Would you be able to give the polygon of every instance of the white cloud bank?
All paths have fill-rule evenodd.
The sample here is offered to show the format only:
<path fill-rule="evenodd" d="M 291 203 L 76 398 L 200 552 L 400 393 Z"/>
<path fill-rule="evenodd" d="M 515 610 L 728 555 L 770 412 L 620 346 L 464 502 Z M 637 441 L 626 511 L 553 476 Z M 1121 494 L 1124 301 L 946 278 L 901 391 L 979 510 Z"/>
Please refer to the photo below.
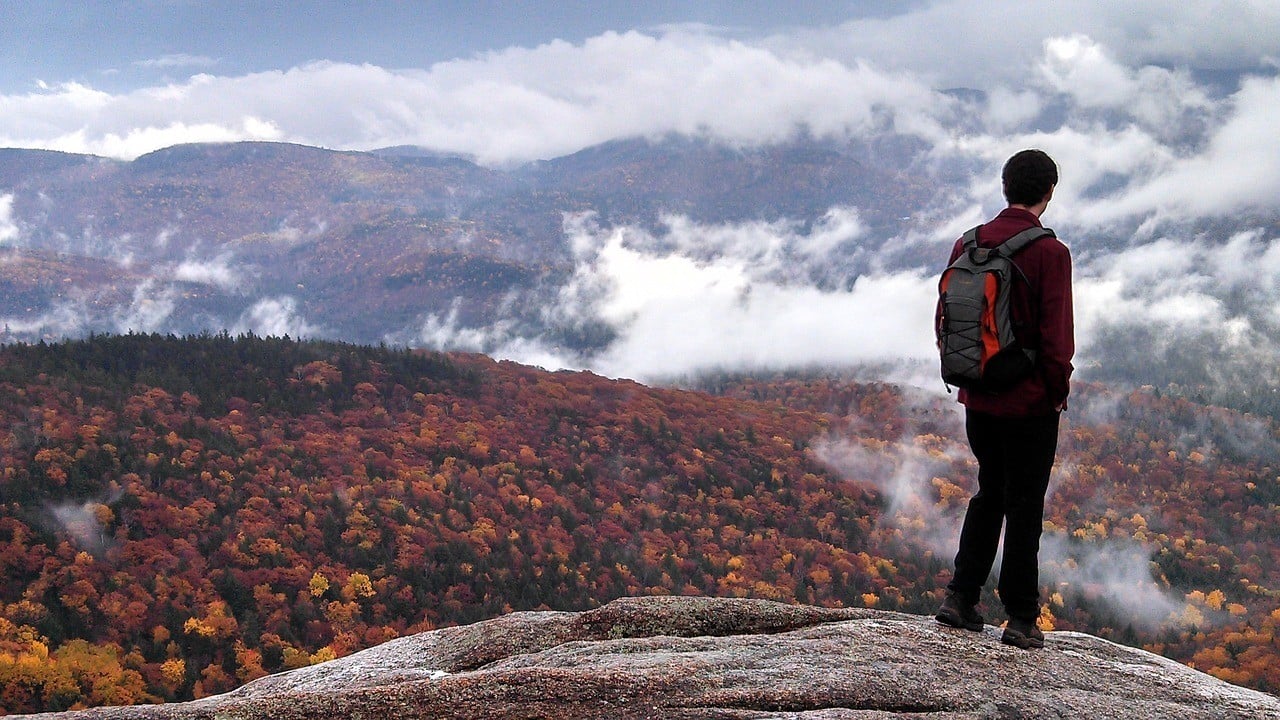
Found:
<path fill-rule="evenodd" d="M 880 122 L 879 111 L 901 117 L 904 128 L 930 123 L 927 109 L 938 101 L 933 91 L 916 81 L 830 60 L 786 58 L 761 48 L 704 35 L 671 34 L 661 37 L 630 32 L 605 34 L 577 45 L 556 41 L 533 49 L 515 48 L 474 59 L 445 62 L 423 70 L 393 70 L 367 65 L 319 62 L 297 68 L 232 77 L 201 74 L 179 83 L 113 95 L 73 82 L 26 95 L 0 98 L 0 144 L 39 147 L 128 158 L 181 141 L 288 140 L 321 146 L 363 149 L 389 145 L 416 144 L 473 155 L 485 162 L 498 163 L 552 157 L 615 138 L 679 132 L 752 143 L 784 139 L 802 122 L 819 134 L 868 130 Z"/>
<path fill-rule="evenodd" d="M 843 61 L 870 57 L 880 66 L 927 77 L 940 86 L 982 88 L 991 82 L 1016 83 L 1037 60 L 1039 44 L 1047 38 L 1083 34 L 1115 49 L 1121 62 L 1130 67 L 1149 65 L 1171 66 L 1182 65 L 1206 69 L 1255 69 L 1280 56 L 1280 6 L 1269 0 L 1231 0 L 1209 3 L 1175 3 L 1164 0 L 1133 0 L 1124 4 L 1099 0 L 1030 4 L 1016 0 L 935 0 L 887 17 L 858 19 L 834 27 L 795 31 L 768 40 L 768 46 L 784 51 L 813 53 Z"/>
<path fill-rule="evenodd" d="M 788 222 L 702 225 L 680 216 L 666 218 L 664 231 L 655 235 L 635 227 L 599 227 L 590 214 L 567 219 L 566 226 L 575 257 L 576 272 L 542 314 L 551 326 L 576 327 L 598 323 L 613 329 L 617 339 L 599 354 L 583 357 L 551 347 L 536 338 L 520 337 L 518 324 L 502 321 L 486 328 L 459 327 L 456 308 L 445 317 L 430 316 L 412 339 L 414 344 L 481 350 L 502 357 L 551 368 L 591 367 L 595 372 L 652 381 L 690 374 L 709 368 L 746 369 L 887 362 L 926 357 L 932 348 L 931 327 L 935 279 L 919 270 L 847 278 L 843 285 L 823 289 L 811 279 L 825 270 L 829 253 L 857 254 L 865 232 L 855 211 L 837 207 L 806 232 Z"/>
<path fill-rule="evenodd" d="M 45 85 L 29 93 L 0 96 L 0 146 L 37 147 L 129 158 L 177 143 L 246 140 L 290 141 L 344 150 L 411 144 L 471 155 L 486 163 L 501 164 L 554 157 L 617 138 L 681 133 L 748 145 L 783 141 L 801 128 L 819 137 L 866 137 L 889 131 L 922 137 L 941 156 L 995 165 L 1021 146 L 1039 145 L 1061 159 L 1066 180 L 1059 206 L 1093 227 L 1154 214 L 1177 217 L 1226 213 L 1270 204 L 1280 191 L 1280 157 L 1272 129 L 1280 94 L 1275 59 L 1280 53 L 1280 12 L 1274 4 L 1236 0 L 1214 11 L 1146 2 L 1147 13 L 1092 2 L 1028 13 L 1015 3 L 940 2 L 894 16 L 747 43 L 677 26 L 660 34 L 609 32 L 576 44 L 559 41 L 407 69 L 321 61 L 293 68 L 235 76 L 203 73 L 166 85 L 113 94 L 79 83 Z M 1192 68 L 1234 67 L 1255 74 L 1227 97 L 1195 82 Z M 981 88 L 988 99 L 975 105 L 938 91 L 951 85 Z M 1125 192 L 1082 198 L 1085 189 L 1110 182 Z M 992 196 L 989 171 L 975 196 Z M 965 38 L 964 43 L 919 41 L 929 37 Z"/>
<path fill-rule="evenodd" d="M 604 373 L 662 377 L 685 374 L 701 367 L 763 368 L 783 366 L 839 365 L 917 356 L 929 347 L 933 280 L 914 271 L 856 278 L 850 287 L 825 290 L 806 282 L 802 275 L 824 261 L 823 254 L 807 254 L 815 246 L 852 243 L 860 235 L 856 217 L 847 211 L 834 213 L 810 235 L 800 235 L 784 226 L 755 223 L 741 226 L 700 227 L 683 219 L 672 220 L 664 241 L 675 244 L 674 250 L 658 249 L 658 241 L 635 229 L 603 231 L 579 224 L 573 228 L 572 240 L 578 260 L 578 273 L 561 295 L 562 304 L 552 312 L 589 315 L 622 331 L 618 340 L 590 364 Z M 692 252 L 695 247 L 712 257 L 700 258 Z"/>
<path fill-rule="evenodd" d="M 547 368 L 588 368 L 604 374 L 657 383 L 711 369 L 752 370 L 804 367 L 901 366 L 903 381 L 942 393 L 944 388 L 933 369 L 937 357 L 931 330 L 940 257 L 933 267 L 871 272 L 824 283 L 813 282 L 837 256 L 844 260 L 885 255 L 899 241 L 868 238 L 854 210 L 835 209 L 806 233 L 787 222 L 704 225 L 674 216 L 657 235 L 635 227 L 600 227 L 589 214 L 566 220 L 576 266 L 572 278 L 542 311 L 545 323 L 554 327 L 606 326 L 614 339 L 600 352 L 585 356 L 548 345 L 544 338 L 522 335 L 522 325 L 508 317 L 484 328 L 460 325 L 457 306 L 445 316 L 431 316 L 415 333 L 394 340 L 427 347 L 468 349 Z M 1160 342 L 1145 349 L 1151 362 L 1159 362 L 1186 337 L 1211 338 L 1213 346 L 1247 364 L 1280 352 L 1280 238 L 1255 229 L 1212 244 L 1199 237 L 1167 237 L 1115 251 L 1077 253 L 1074 270 L 1077 366 L 1083 368 L 1100 359 L 1090 353 L 1102 333 L 1129 326 L 1147 328 Z M 1265 364 L 1253 372 L 1256 380 L 1270 376 Z"/>

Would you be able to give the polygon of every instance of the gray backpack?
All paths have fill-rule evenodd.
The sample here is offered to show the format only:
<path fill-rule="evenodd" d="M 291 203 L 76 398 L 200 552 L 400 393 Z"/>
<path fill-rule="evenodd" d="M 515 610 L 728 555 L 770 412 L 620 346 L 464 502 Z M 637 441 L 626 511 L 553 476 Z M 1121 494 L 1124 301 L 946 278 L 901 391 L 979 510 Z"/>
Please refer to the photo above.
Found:
<path fill-rule="evenodd" d="M 978 226 L 964 233 L 962 254 L 944 270 L 940 278 L 935 330 L 941 361 L 941 374 L 947 385 L 983 392 L 997 392 L 1008 388 L 1029 375 L 1035 364 L 1035 348 L 1022 348 L 1015 337 L 1010 309 L 1012 286 L 1016 278 L 1026 279 L 1011 259 L 1017 252 L 1041 237 L 1056 235 L 1050 228 L 1033 227 L 1021 232 L 993 248 L 980 247 L 977 240 Z"/>

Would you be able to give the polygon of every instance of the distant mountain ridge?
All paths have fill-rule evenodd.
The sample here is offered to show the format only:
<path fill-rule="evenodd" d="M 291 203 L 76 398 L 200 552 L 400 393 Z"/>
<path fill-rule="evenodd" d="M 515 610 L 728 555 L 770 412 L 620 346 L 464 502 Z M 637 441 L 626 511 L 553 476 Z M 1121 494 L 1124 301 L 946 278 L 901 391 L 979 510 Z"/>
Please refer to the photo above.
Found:
<path fill-rule="evenodd" d="M 573 268 L 563 222 L 566 214 L 591 212 L 602 222 L 653 226 L 667 213 L 711 223 L 785 219 L 809 223 L 836 205 L 856 207 L 873 227 L 892 228 L 927 189 L 921 180 L 901 170 L 911 159 L 905 151 L 872 161 L 872 150 L 803 140 L 766 148 L 736 149 L 702 140 L 616 141 L 557 159 L 505 170 L 482 167 L 466 159 L 414 148 L 393 148 L 364 153 L 264 142 L 183 145 L 160 150 L 128 162 L 34 150 L 0 150 L 0 198 L 8 197 L 8 234 L 0 243 L 0 318 L 8 319 L 10 338 L 30 340 L 129 330 L 189 332 L 254 329 L 253 308 L 264 300 L 287 299 L 315 336 L 374 343 L 405 334 L 425 317 L 456 312 L 462 325 L 493 323 L 518 295 L 514 320 L 540 326 L 539 299 L 557 291 Z"/>

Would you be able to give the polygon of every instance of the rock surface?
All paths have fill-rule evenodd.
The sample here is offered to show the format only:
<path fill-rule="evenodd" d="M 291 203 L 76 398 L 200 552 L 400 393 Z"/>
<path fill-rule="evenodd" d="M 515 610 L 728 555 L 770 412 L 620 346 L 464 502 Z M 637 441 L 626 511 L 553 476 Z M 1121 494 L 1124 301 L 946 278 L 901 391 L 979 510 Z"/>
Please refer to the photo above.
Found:
<path fill-rule="evenodd" d="M 1280 698 L 1231 685 L 1160 656 L 1075 632 L 1048 633 L 1045 650 L 1024 651 L 1000 644 L 997 627 L 976 633 L 939 626 L 932 618 L 865 609 L 829 609 L 736 599 L 652 597 L 621 599 L 586 613 L 527 612 L 398 639 L 338 660 L 260 679 L 230 693 L 184 704 L 88 710 L 26 717 L 65 720 L 200 718 L 210 720 L 399 718 L 515 719 L 640 718 L 838 720 L 904 718 L 954 719 L 1003 718 L 1211 719 L 1230 718 L 1280 718 Z"/>

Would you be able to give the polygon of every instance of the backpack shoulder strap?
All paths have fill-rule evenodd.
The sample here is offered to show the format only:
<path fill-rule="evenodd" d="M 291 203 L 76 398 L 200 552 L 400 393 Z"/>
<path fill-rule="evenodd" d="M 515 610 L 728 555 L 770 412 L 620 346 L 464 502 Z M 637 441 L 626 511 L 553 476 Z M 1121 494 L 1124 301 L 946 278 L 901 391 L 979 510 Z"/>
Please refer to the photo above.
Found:
<path fill-rule="evenodd" d="M 966 251 L 976 247 L 978 242 L 978 233 L 982 226 L 983 225 L 978 225 L 965 232 L 962 237 L 963 246 Z"/>
<path fill-rule="evenodd" d="M 1044 236 L 1057 236 L 1051 228 L 1039 227 L 1032 227 L 1013 236 L 997 247 L 997 251 L 1006 257 L 1011 257 L 1026 246 Z"/>

